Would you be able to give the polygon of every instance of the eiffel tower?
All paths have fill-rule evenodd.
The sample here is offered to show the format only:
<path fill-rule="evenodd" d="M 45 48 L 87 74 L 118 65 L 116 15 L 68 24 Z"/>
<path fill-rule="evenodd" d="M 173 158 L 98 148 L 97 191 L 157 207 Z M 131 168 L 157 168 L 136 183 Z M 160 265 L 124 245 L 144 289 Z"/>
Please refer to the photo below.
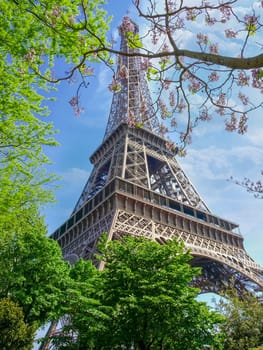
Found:
<path fill-rule="evenodd" d="M 118 87 L 114 93 L 109 117 L 103 142 L 90 158 L 93 170 L 69 219 L 50 236 L 59 242 L 62 249 L 64 258 L 73 261 L 78 258 L 91 259 L 96 251 L 97 242 L 103 232 L 107 232 L 109 240 L 118 238 L 122 235 L 143 236 L 163 244 L 168 240 L 175 238 L 182 240 L 193 256 L 192 265 L 202 267 L 202 274 L 192 283 L 200 288 L 202 292 L 210 292 L 219 293 L 232 283 L 240 291 L 248 289 L 261 290 L 263 286 L 263 268 L 253 261 L 246 252 L 243 245 L 243 238 L 237 231 L 239 225 L 212 214 L 186 175 L 176 159 L 174 150 L 169 149 L 153 107 L 146 79 L 141 68 L 142 59 L 136 55 L 138 49 L 128 47 L 125 34 L 126 30 L 138 33 L 138 26 L 125 16 L 119 30 L 121 38 L 121 51 L 132 55 L 118 57 L 117 76 L 114 85 Z"/>

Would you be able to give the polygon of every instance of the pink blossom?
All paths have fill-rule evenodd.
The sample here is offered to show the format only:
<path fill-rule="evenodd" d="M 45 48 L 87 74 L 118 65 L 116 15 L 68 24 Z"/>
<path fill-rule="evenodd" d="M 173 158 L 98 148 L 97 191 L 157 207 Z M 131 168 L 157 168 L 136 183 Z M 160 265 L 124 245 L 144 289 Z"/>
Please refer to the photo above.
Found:
<path fill-rule="evenodd" d="M 85 67 L 84 70 L 84 74 L 89 76 L 94 75 L 94 68 L 89 67 Z"/>
<path fill-rule="evenodd" d="M 252 82 L 252 86 L 259 89 L 262 89 L 263 81 L 263 69 L 259 68 L 260 69 L 253 69 L 252 72 L 252 77 L 253 81 Z"/>
<path fill-rule="evenodd" d="M 128 126 L 133 127 L 131 128 L 135 128 L 138 123 L 138 121 L 136 117 L 135 116 L 134 112 L 131 110 L 129 110 L 127 117 L 127 122 Z"/>
<path fill-rule="evenodd" d="M 176 21 L 175 26 L 176 29 L 180 29 L 184 27 L 184 20 L 182 18 L 178 17 Z"/>
<path fill-rule="evenodd" d="M 198 33 L 197 36 L 197 43 L 201 49 L 202 50 L 204 50 L 207 45 L 209 42 L 208 36 L 201 33 Z"/>
<path fill-rule="evenodd" d="M 145 114 L 146 113 L 148 109 L 147 104 L 145 101 L 146 100 L 142 100 L 141 104 L 140 105 L 140 112 L 141 114 Z"/>
<path fill-rule="evenodd" d="M 171 107 L 174 107 L 175 105 L 175 96 L 173 91 L 170 91 L 169 96 L 169 102 Z"/>
<path fill-rule="evenodd" d="M 31 48 L 27 51 L 29 52 L 25 55 L 24 56 L 25 60 L 26 60 L 31 63 L 34 62 L 34 61 L 36 57 L 36 52 L 34 48 Z"/>
<path fill-rule="evenodd" d="M 228 29 L 226 30 L 225 31 L 225 36 L 228 38 L 233 39 L 231 38 L 236 38 L 236 37 L 238 33 L 233 31 L 233 30 Z"/>
<path fill-rule="evenodd" d="M 193 79 L 191 83 L 191 84 L 188 85 L 188 88 L 190 92 L 194 94 L 195 93 L 201 88 L 201 82 L 195 79 Z"/>
<path fill-rule="evenodd" d="M 75 116 L 79 117 L 80 115 L 84 110 L 84 108 L 76 107 L 78 108 L 74 108 L 74 112 Z"/>
<path fill-rule="evenodd" d="M 155 46 L 158 42 L 159 38 L 156 30 L 153 30 L 151 33 L 152 38 L 152 42 Z"/>
<path fill-rule="evenodd" d="M 218 49 L 218 45 L 216 44 L 211 44 L 209 48 L 210 53 L 214 54 L 218 54 L 219 53 Z"/>
<path fill-rule="evenodd" d="M 58 18 L 59 16 L 60 18 L 61 12 L 61 8 L 57 6 L 57 7 L 54 8 L 51 13 L 52 13 L 53 16 Z"/>
<path fill-rule="evenodd" d="M 180 114 L 186 107 L 186 105 L 183 99 L 181 97 L 179 104 L 177 105 L 177 109 Z"/>
<path fill-rule="evenodd" d="M 239 95 L 238 96 L 241 101 L 243 104 L 244 105 L 248 105 L 249 101 L 249 98 L 240 92 L 239 91 Z"/>
<path fill-rule="evenodd" d="M 185 133 L 181 132 L 180 134 L 180 138 L 181 142 L 184 142 L 186 144 L 191 144 L 192 142 L 192 138 L 190 133 L 192 132 L 191 127 L 187 133 Z"/>
<path fill-rule="evenodd" d="M 141 70 L 142 70 L 146 71 L 150 66 L 151 68 L 151 64 L 149 59 L 145 58 L 144 57 L 141 61 L 140 66 Z"/>
<path fill-rule="evenodd" d="M 248 86 L 249 84 L 250 77 L 243 71 L 240 71 L 238 75 L 238 80 L 237 85 L 240 86 Z"/>
<path fill-rule="evenodd" d="M 79 101 L 78 102 L 78 98 L 79 97 L 76 96 L 72 97 L 72 98 L 69 102 L 69 104 L 73 107 L 77 106 Z"/>
<path fill-rule="evenodd" d="M 256 24 L 257 22 L 257 17 L 253 15 L 249 15 L 247 13 L 244 17 L 244 21 L 248 24 Z"/>
<path fill-rule="evenodd" d="M 247 116 L 244 112 L 240 118 L 238 125 L 238 132 L 239 134 L 243 134 L 247 132 L 247 128 L 248 128 L 247 124 L 247 120 L 248 120 Z"/>
<path fill-rule="evenodd" d="M 211 17 L 210 17 L 208 14 L 205 18 L 206 23 L 211 26 L 215 24 L 217 22 L 215 18 Z"/>
<path fill-rule="evenodd" d="M 204 108 L 199 112 L 199 116 L 200 120 L 205 121 L 210 121 L 212 118 L 210 114 L 208 114 L 208 112 L 206 108 Z"/>
<path fill-rule="evenodd" d="M 160 124 L 159 129 L 160 134 L 163 136 L 168 132 L 168 129 L 164 124 Z"/>
<path fill-rule="evenodd" d="M 127 67 L 124 65 L 120 68 L 119 73 L 120 80 L 121 79 L 128 79 L 129 72 Z"/>
<path fill-rule="evenodd" d="M 165 105 L 161 99 L 159 99 L 158 104 L 159 107 L 161 112 L 161 117 L 164 121 L 169 115 L 170 117 L 170 114 L 168 110 L 166 105 Z"/>
<path fill-rule="evenodd" d="M 211 72 L 211 73 L 208 77 L 209 81 L 214 82 L 219 80 L 219 77 L 216 71 L 215 71 Z"/>
<path fill-rule="evenodd" d="M 217 104 L 223 106 L 227 105 L 226 104 L 226 94 L 224 93 L 220 93 L 219 97 L 217 101 Z"/>
<path fill-rule="evenodd" d="M 226 121 L 225 123 L 226 127 L 226 130 L 231 132 L 236 131 L 240 134 L 245 134 L 243 133 L 247 132 L 247 121 L 248 119 L 245 113 L 242 114 L 239 121 L 238 120 L 234 112 L 231 115 L 231 119 Z"/>
<path fill-rule="evenodd" d="M 171 124 L 170 122 L 172 128 L 176 128 L 177 126 L 177 121 L 175 117 L 174 116 L 171 120 Z"/>
<path fill-rule="evenodd" d="M 192 9 L 188 9 L 186 12 L 186 20 L 189 20 L 194 21 L 196 18 L 196 14 L 194 10 Z"/>
<path fill-rule="evenodd" d="M 231 7 L 225 6 L 221 6 L 220 9 L 221 15 L 222 13 L 221 22 L 224 23 L 229 20 L 230 20 L 231 14 Z"/>
<path fill-rule="evenodd" d="M 176 146 L 174 142 L 170 141 L 167 141 L 166 143 L 166 147 L 168 151 L 175 151 L 176 150 Z"/>
<path fill-rule="evenodd" d="M 230 120 L 226 120 L 225 123 L 225 129 L 228 131 L 232 132 L 236 130 L 237 124 L 237 119 L 234 113 L 231 114 L 231 118 Z"/>

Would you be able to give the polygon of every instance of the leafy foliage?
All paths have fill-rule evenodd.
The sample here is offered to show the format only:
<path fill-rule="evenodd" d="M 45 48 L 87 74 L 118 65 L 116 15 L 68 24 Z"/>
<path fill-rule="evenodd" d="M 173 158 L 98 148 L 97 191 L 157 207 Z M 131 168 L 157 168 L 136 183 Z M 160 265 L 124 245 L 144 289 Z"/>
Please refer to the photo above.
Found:
<path fill-rule="evenodd" d="M 262 304 L 255 295 L 248 293 L 245 294 L 240 298 L 234 289 L 228 292 L 227 299 L 221 299 L 217 305 L 218 311 L 222 313 L 225 317 L 225 322 L 220 325 L 220 330 L 224 336 L 224 349 L 227 350 L 240 350 L 238 349 L 246 350 L 263 344 L 263 308 Z"/>
<path fill-rule="evenodd" d="M 67 288 L 69 271 L 68 264 L 63 261 L 60 248 L 56 242 L 50 239 L 45 236 L 46 232 L 43 223 L 39 220 L 37 231 L 33 228 L 18 232 L 6 238 L 1 238 L 0 243 L 0 298 L 4 298 L 8 297 L 22 308 L 25 322 L 28 325 L 33 325 L 35 329 L 59 314 L 60 305 L 64 290 Z"/>
<path fill-rule="evenodd" d="M 78 334 L 75 346 L 79 349 L 130 349 L 132 345 L 134 349 L 158 349 L 162 348 L 175 350 L 185 348 L 190 349 L 199 349 L 204 344 L 215 344 L 218 340 L 216 336 L 214 326 L 222 320 L 219 315 L 210 311 L 206 305 L 195 300 L 198 290 L 189 286 L 190 281 L 200 270 L 191 268 L 188 263 L 191 257 L 178 242 L 172 241 L 162 246 L 152 241 L 141 238 L 125 237 L 120 241 L 113 241 L 108 243 L 106 247 L 102 242 L 100 246 L 101 258 L 105 263 L 104 271 L 91 271 L 91 266 L 87 265 L 85 269 L 91 277 L 82 279 L 83 292 L 80 301 L 72 304 L 66 312 L 70 317 L 69 326 L 64 328 L 62 334 L 70 330 Z M 78 273 L 85 266 L 88 262 L 82 262 L 77 268 Z M 58 349 L 65 348 L 58 345 Z"/>
<path fill-rule="evenodd" d="M 33 341 L 34 329 L 25 324 L 23 317 L 23 312 L 21 307 L 20 307 L 9 298 L 0 299 L 0 348 L 3 350 L 31 350 Z"/>
<path fill-rule="evenodd" d="M 48 160 L 44 152 L 45 146 L 53 146 L 57 144 L 53 138 L 54 130 L 52 124 L 45 122 L 44 117 L 48 114 L 46 92 L 62 79 L 71 79 L 77 70 L 81 77 L 89 76 L 90 71 L 85 65 L 87 60 L 98 61 L 97 55 L 94 51 L 97 47 L 106 44 L 105 34 L 108 28 L 108 22 L 105 11 L 100 6 L 105 2 L 101 0 L 93 1 L 61 0 L 58 5 L 57 0 L 50 0 L 36 1 L 26 0 L 18 1 L 14 0 L 8 1 L 0 0 L 0 20 L 1 24 L 0 37 L 0 68 L 1 74 L 0 91 L 0 175 L 1 179 L 0 194 L 0 231 L 7 231 L 19 218 L 20 223 L 30 218 L 24 214 L 33 206 L 52 201 L 52 194 L 47 185 L 54 179 L 53 175 L 46 172 L 46 166 Z M 68 66 L 68 74 L 59 73 L 61 62 L 64 67 Z M 100 53 L 103 59 L 107 59 L 107 54 Z M 92 54 L 88 55 L 87 51 L 91 50 Z"/>

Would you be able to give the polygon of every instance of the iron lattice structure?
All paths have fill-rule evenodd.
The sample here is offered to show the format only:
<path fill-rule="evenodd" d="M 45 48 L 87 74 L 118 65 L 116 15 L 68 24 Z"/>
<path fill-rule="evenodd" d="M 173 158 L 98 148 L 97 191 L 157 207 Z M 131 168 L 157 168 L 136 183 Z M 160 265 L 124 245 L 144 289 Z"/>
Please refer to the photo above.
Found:
<path fill-rule="evenodd" d="M 192 265 L 202 267 L 202 275 L 192 282 L 204 292 L 219 292 L 233 283 L 239 290 L 250 289 L 261 290 L 263 286 L 263 269 L 248 256 L 243 245 L 243 238 L 238 232 L 238 225 L 212 214 L 186 175 L 176 159 L 174 152 L 167 147 L 167 140 L 160 134 L 158 120 L 154 112 L 146 80 L 140 68 L 141 59 L 135 56 L 119 58 L 118 72 L 127 68 L 126 76 L 118 78 L 122 89 L 114 93 L 108 124 L 103 142 L 90 158 L 93 170 L 70 218 L 51 235 L 59 242 L 65 258 L 73 260 L 79 258 L 92 259 L 102 232 L 108 232 L 109 239 L 117 239 L 122 235 L 143 236 L 163 244 L 170 239 L 177 238 L 183 240 L 186 247 L 190 249 L 193 256 Z M 136 49 L 128 48 L 122 24 L 120 30 L 122 51 L 136 53 Z M 143 127 L 137 128 L 129 122 L 135 119 L 137 123 L 142 123 Z M 137 34 L 138 28 L 134 24 L 134 30 Z"/>

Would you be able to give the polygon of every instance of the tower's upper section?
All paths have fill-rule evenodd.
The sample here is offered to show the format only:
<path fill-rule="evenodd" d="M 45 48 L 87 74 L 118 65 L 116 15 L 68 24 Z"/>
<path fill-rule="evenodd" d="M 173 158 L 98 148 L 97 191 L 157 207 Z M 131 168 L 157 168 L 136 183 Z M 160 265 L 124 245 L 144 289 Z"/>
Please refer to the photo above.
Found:
<path fill-rule="evenodd" d="M 105 139 L 122 123 L 126 123 L 130 126 L 139 126 L 147 129 L 155 133 L 159 134 L 159 124 L 150 94 L 145 75 L 145 67 L 147 67 L 147 60 L 135 55 L 139 53 L 139 49 L 128 44 L 128 35 L 132 36 L 138 34 L 139 30 L 138 26 L 131 21 L 129 17 L 124 17 L 122 23 L 119 28 L 119 32 L 121 39 L 120 50 L 124 54 L 118 57 L 117 70 L 112 82 L 109 87 L 113 92 L 112 104 L 104 138 Z"/>

